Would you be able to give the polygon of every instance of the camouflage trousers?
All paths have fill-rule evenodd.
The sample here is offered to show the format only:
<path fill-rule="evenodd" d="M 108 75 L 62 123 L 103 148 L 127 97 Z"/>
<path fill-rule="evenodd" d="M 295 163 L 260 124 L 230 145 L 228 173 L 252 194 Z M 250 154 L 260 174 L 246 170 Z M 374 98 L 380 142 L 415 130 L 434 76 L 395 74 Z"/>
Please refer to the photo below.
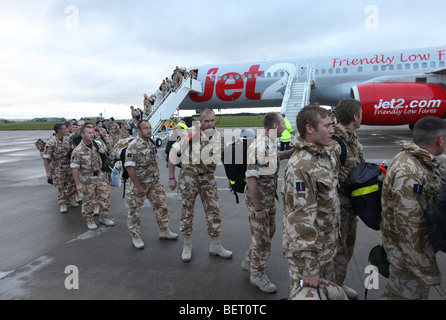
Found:
<path fill-rule="evenodd" d="M 128 213 L 127 222 L 128 228 L 132 236 L 140 236 L 141 212 L 146 197 L 152 206 L 157 222 L 158 226 L 161 231 L 167 230 L 169 225 L 170 219 L 166 202 L 166 194 L 162 183 L 158 180 L 148 184 L 141 183 L 141 185 L 144 190 L 144 196 L 140 197 L 136 194 L 136 188 L 129 178 L 125 193 L 126 204 L 128 208 Z"/>
<path fill-rule="evenodd" d="M 276 229 L 275 219 L 276 211 L 274 195 L 268 195 L 260 192 L 262 206 L 267 217 L 262 221 L 257 221 L 255 210 L 250 198 L 249 192 L 245 191 L 245 197 L 249 213 L 249 220 L 251 235 L 251 244 L 244 258 L 246 261 L 250 261 L 251 269 L 251 274 L 260 274 L 264 273 L 266 263 L 270 256 L 271 250 L 271 241 L 275 233 Z"/>
<path fill-rule="evenodd" d="M 74 179 L 72 172 L 72 170 L 69 166 L 67 167 L 58 167 L 54 168 L 53 177 L 53 185 L 57 190 L 58 205 L 62 205 L 66 204 L 71 200 L 75 201 L 76 191 L 76 187 Z"/>
<path fill-rule="evenodd" d="M 181 226 L 180 231 L 186 236 L 192 235 L 195 201 L 198 195 L 200 195 L 207 221 L 207 232 L 212 237 L 219 237 L 221 230 L 221 221 L 219 212 L 219 208 L 217 187 L 217 183 L 214 177 L 213 173 L 205 174 L 201 176 L 181 170 L 178 181 L 178 189 L 179 199 L 181 203 L 181 215 L 180 213 Z"/>
<path fill-rule="evenodd" d="M 341 244 L 338 248 L 338 251 L 334 258 L 334 279 L 330 279 L 339 285 L 343 285 L 346 277 L 347 270 L 348 264 L 351 259 L 353 255 L 356 238 L 357 222 L 357 216 L 352 208 L 347 208 L 341 207 L 341 217 L 340 236 Z"/>
<path fill-rule="evenodd" d="M 333 277 L 334 270 L 333 265 L 333 261 L 330 261 L 321 266 L 321 272 L 320 274 L 321 280 L 319 288 L 301 287 L 300 282 L 302 278 L 302 269 L 297 266 L 288 259 L 289 265 L 290 287 L 289 300 L 349 300 L 342 288 L 333 282 L 325 279 Z"/>
<path fill-rule="evenodd" d="M 423 285 L 418 281 L 416 276 L 411 272 L 404 260 L 400 251 L 393 246 L 388 244 L 385 248 L 389 264 L 389 279 L 385 287 L 385 289 L 381 299 L 386 300 L 402 300 L 406 299 L 411 300 L 428 300 L 430 286 Z M 393 247 L 393 250 L 390 248 Z"/>
<path fill-rule="evenodd" d="M 98 203 L 100 208 L 99 211 L 100 216 L 104 218 L 108 218 L 110 207 L 111 189 L 107 174 L 102 172 L 97 176 L 81 176 L 81 181 L 84 186 L 83 198 L 82 205 L 82 214 L 84 218 L 88 220 L 93 218 L 94 214 L 93 203 Z"/>

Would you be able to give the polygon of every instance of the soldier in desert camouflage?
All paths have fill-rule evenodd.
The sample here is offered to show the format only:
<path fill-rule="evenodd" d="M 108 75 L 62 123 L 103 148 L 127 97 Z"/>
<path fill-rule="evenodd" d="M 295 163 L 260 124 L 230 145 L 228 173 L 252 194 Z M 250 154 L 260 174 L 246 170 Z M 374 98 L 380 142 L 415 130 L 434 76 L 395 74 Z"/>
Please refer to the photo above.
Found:
<path fill-rule="evenodd" d="M 109 226 L 113 226 L 114 222 L 109 219 L 110 204 L 111 190 L 108 175 L 101 170 L 102 166 L 102 162 L 100 153 L 105 153 L 105 147 L 101 141 L 94 141 L 95 134 L 94 129 L 89 126 L 83 126 L 80 130 L 82 140 L 72 153 L 71 162 L 70 166 L 72 169 L 77 191 L 83 194 L 82 213 L 83 217 L 87 220 L 87 227 L 92 230 L 98 228 L 93 217 L 94 213 L 93 206 L 94 201 L 99 204 L 100 223 Z M 99 149 L 98 151 L 95 145 L 95 142 Z"/>
<path fill-rule="evenodd" d="M 413 130 L 413 141 L 408 141 L 403 144 L 402 151 L 391 161 L 383 183 L 382 200 L 382 220 L 380 226 L 383 236 L 383 244 L 389 263 L 389 279 L 381 299 L 428 299 L 430 286 L 437 285 L 441 283 L 441 274 L 436 261 L 436 250 L 429 237 L 424 213 L 428 204 L 435 202 L 446 179 L 445 171 L 435 157 L 443 154 L 446 148 L 446 122 L 440 118 L 430 117 L 424 117 L 416 123 Z"/>
<path fill-rule="evenodd" d="M 254 141 L 250 145 L 247 155 L 247 161 L 248 165 L 246 174 L 247 190 L 245 197 L 248 210 L 251 235 L 251 243 L 249 248 L 241 265 L 242 270 L 250 273 L 250 283 L 259 288 L 262 292 L 272 293 L 277 291 L 277 287 L 270 281 L 266 275 L 265 270 L 266 263 L 271 253 L 271 242 L 276 230 L 275 224 L 276 208 L 275 203 L 278 173 L 280 165 L 279 156 L 277 149 L 276 138 L 281 136 L 285 128 L 283 116 L 275 112 L 272 112 L 265 115 L 263 121 L 264 129 Z M 290 154 L 288 151 L 288 158 Z"/>
<path fill-rule="evenodd" d="M 60 207 L 60 212 L 63 213 L 67 212 L 66 204 L 76 207 L 80 205 L 75 201 L 76 191 L 75 184 L 70 166 L 70 158 L 72 150 L 72 146 L 70 138 L 68 136 L 68 131 L 65 125 L 61 123 L 57 123 L 54 127 L 55 134 L 46 142 L 42 156 L 44 162 L 44 166 L 46 171 L 47 179 L 53 180 L 54 187 L 56 187 L 58 195 L 58 203 Z M 50 160 L 52 164 L 53 173 L 50 171 Z"/>
<path fill-rule="evenodd" d="M 363 146 L 358 142 L 358 137 L 354 131 L 361 127 L 362 115 L 361 102 L 353 99 L 344 99 L 339 102 L 335 108 L 335 115 L 338 123 L 333 124 L 334 130 L 334 134 L 345 144 L 347 152 L 345 163 L 340 165 L 339 178 L 339 195 L 341 207 L 341 245 L 334 259 L 335 277 L 332 281 L 341 286 L 350 299 L 356 299 L 358 295 L 356 291 L 344 284 L 346 276 L 348 264 L 353 255 L 356 237 L 357 223 L 357 215 L 353 209 L 351 203 L 350 196 L 345 190 L 344 185 L 347 180 L 349 172 L 357 165 L 365 161 L 363 155 Z M 331 141 L 337 155 L 335 159 L 340 159 L 341 155 L 341 145 L 335 140 Z"/>
<path fill-rule="evenodd" d="M 222 131 L 215 128 L 215 122 L 216 118 L 213 110 L 207 108 L 202 110 L 200 120 L 200 128 L 194 127 L 185 130 L 180 141 L 173 145 L 169 154 L 169 186 L 171 190 L 175 190 L 177 186 L 175 175 L 175 164 L 177 164 L 177 152 L 181 150 L 181 162 L 182 166 L 178 180 L 178 191 L 181 204 L 181 231 L 184 236 L 184 240 L 182 256 L 182 260 L 186 262 L 191 260 L 192 254 L 192 242 L 191 238 L 194 213 L 194 206 L 197 195 L 200 195 L 206 215 L 207 223 L 207 231 L 211 238 L 211 243 L 209 249 L 209 253 L 223 258 L 232 258 L 232 252 L 224 248 L 220 243 L 221 223 L 218 200 L 217 183 L 214 177 L 216 166 L 221 161 L 221 155 L 224 149 L 224 139 Z"/>
<path fill-rule="evenodd" d="M 337 250 L 339 239 L 340 217 L 340 205 L 337 190 L 338 179 L 335 174 L 336 162 L 328 148 L 333 132 L 332 122 L 329 111 L 318 106 L 310 106 L 302 109 L 297 116 L 297 126 L 300 136 L 292 140 L 292 148 L 294 152 L 290 158 L 285 171 L 282 192 L 284 210 L 282 238 L 284 256 L 288 260 L 290 279 L 290 290 L 289 299 L 305 299 L 318 298 L 317 289 L 321 285 L 331 299 L 347 299 L 343 290 L 334 283 L 324 280 L 333 273 L 333 258 Z M 301 287 L 309 287 L 303 291 Z"/>
<path fill-rule="evenodd" d="M 156 149 L 154 143 L 150 141 L 152 130 L 150 123 L 145 120 L 137 124 L 138 136 L 129 143 L 126 151 L 125 166 L 129 175 L 130 181 L 126 190 L 126 202 L 128 209 L 128 228 L 131 234 L 133 243 L 136 248 L 141 249 L 145 247 L 141 237 L 140 230 L 140 220 L 142 207 L 146 197 L 152 205 L 160 231 L 159 238 L 172 240 L 177 239 L 178 234 L 172 233 L 169 229 L 169 225 L 170 219 L 166 202 L 166 194 L 163 186 L 160 180 L 160 175 L 158 165 L 156 158 Z"/>

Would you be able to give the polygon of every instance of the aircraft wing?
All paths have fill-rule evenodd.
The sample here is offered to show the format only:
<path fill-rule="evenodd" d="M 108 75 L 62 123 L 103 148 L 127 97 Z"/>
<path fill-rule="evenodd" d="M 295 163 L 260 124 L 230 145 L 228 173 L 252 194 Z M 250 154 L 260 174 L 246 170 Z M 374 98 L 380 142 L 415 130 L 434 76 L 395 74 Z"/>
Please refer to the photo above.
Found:
<path fill-rule="evenodd" d="M 435 70 L 428 73 L 435 74 L 446 74 L 446 68 L 442 68 L 442 69 Z"/>

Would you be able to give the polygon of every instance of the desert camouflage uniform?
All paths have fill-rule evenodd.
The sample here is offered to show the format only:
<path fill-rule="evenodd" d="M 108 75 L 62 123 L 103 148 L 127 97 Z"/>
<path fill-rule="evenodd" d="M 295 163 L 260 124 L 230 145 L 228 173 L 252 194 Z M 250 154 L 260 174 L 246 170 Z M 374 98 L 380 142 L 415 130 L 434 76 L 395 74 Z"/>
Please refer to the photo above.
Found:
<path fill-rule="evenodd" d="M 53 180 L 53 186 L 56 187 L 58 194 L 58 204 L 62 205 L 66 204 L 75 198 L 76 192 L 76 188 L 72 172 L 70 168 L 70 156 L 72 149 L 72 145 L 68 136 L 63 137 L 62 141 L 58 139 L 54 134 L 46 143 L 42 156 L 43 159 L 47 159 L 51 161 Z"/>
<path fill-rule="evenodd" d="M 139 122 L 138 117 L 140 117 L 140 113 L 139 108 L 133 108 L 135 109 L 131 110 L 132 122 L 135 126 L 135 128 L 138 123 Z"/>
<path fill-rule="evenodd" d="M 245 195 L 246 202 L 248 209 L 251 234 L 251 245 L 245 256 L 245 260 L 251 262 L 251 274 L 260 274 L 264 273 L 266 263 L 270 255 L 271 249 L 271 241 L 275 233 L 276 228 L 275 221 L 276 211 L 275 200 L 276 194 L 278 173 L 280 164 L 277 151 L 277 145 L 274 141 L 267 137 L 263 131 L 256 140 L 252 142 L 248 150 L 247 157 L 248 168 L 247 166 L 246 178 L 253 177 L 257 177 L 258 189 L 262 206 L 267 218 L 260 222 L 256 218 L 256 212 L 247 189 Z M 263 161 L 267 159 L 271 161 Z"/>
<path fill-rule="evenodd" d="M 121 123 L 120 132 L 120 139 L 124 139 L 129 137 L 130 135 L 129 131 L 131 128 L 131 127 L 126 121 L 123 126 Z"/>
<path fill-rule="evenodd" d="M 119 141 L 121 132 L 120 128 L 118 124 L 114 122 L 109 124 L 109 150 L 112 150 L 115 144 Z"/>
<path fill-rule="evenodd" d="M 152 206 L 155 214 L 159 229 L 163 231 L 167 230 L 169 225 L 170 219 L 166 202 L 166 194 L 163 186 L 160 180 L 160 175 L 156 155 L 156 148 L 152 142 L 146 141 L 138 136 L 130 142 L 126 150 L 125 167 L 135 167 L 136 175 L 145 193 L 143 197 L 136 196 L 136 188 L 131 179 L 128 179 L 128 184 L 126 188 L 126 204 L 129 209 L 127 222 L 130 233 L 134 236 L 140 237 L 140 219 L 142 207 L 146 198 L 148 199 Z"/>
<path fill-rule="evenodd" d="M 382 221 L 380 226 L 383 236 L 383 243 L 390 265 L 389 269 L 390 275 L 382 299 L 427 299 L 429 294 L 429 286 L 439 284 L 441 280 L 441 274 L 436 261 L 436 251 L 429 237 L 424 214 L 428 204 L 436 200 L 445 181 L 445 175 L 438 161 L 430 153 L 411 142 L 405 142 L 402 150 L 391 162 L 383 183 L 382 202 Z"/>
<path fill-rule="evenodd" d="M 341 242 L 337 253 L 334 258 L 335 278 L 331 280 L 340 285 L 344 284 L 348 264 L 352 257 L 356 240 L 357 220 L 357 216 L 352 207 L 350 195 L 345 191 L 344 186 L 350 172 L 356 165 L 365 161 L 363 155 L 363 146 L 359 143 L 358 138 L 354 131 L 339 124 L 334 124 L 335 135 L 339 137 L 344 142 L 347 149 L 347 157 L 345 163 L 339 169 L 339 195 L 341 207 L 341 224 L 340 228 Z M 341 147 L 337 141 L 333 140 L 331 145 L 334 149 L 336 154 L 336 159 L 340 159 Z"/>
<path fill-rule="evenodd" d="M 143 102 L 144 108 L 144 114 L 147 116 L 151 113 L 152 109 L 152 102 L 148 99 L 150 98 L 144 98 Z"/>
<path fill-rule="evenodd" d="M 303 275 L 313 276 L 318 275 L 322 278 L 332 278 L 333 268 L 333 258 L 336 253 L 339 241 L 340 215 L 340 206 L 337 188 L 338 178 L 335 173 L 336 163 L 332 153 L 325 147 L 320 151 L 311 143 L 306 142 L 298 136 L 292 140 L 292 146 L 295 150 L 288 163 L 285 171 L 282 190 L 282 196 L 284 209 L 283 226 L 283 253 L 289 264 L 290 280 L 290 298 L 299 297 L 300 288 L 300 281 Z M 341 288 L 332 284 L 338 291 L 343 292 Z"/>
<path fill-rule="evenodd" d="M 93 202 L 98 203 L 100 207 L 100 214 L 101 218 L 108 218 L 110 207 L 110 202 L 111 190 L 108 175 L 101 170 L 102 164 L 101 157 L 92 142 L 89 148 L 82 140 L 81 143 L 73 150 L 71 160 L 71 168 L 75 168 L 79 169 L 80 180 L 85 189 L 83 194 L 82 211 L 83 217 L 88 220 L 93 219 Z M 99 148 L 103 147 L 103 143 L 99 141 L 95 141 L 98 145 Z"/>
<path fill-rule="evenodd" d="M 181 152 L 181 162 L 182 166 L 178 180 L 178 189 L 179 199 L 181 203 L 181 226 L 180 231 L 186 236 L 192 235 L 192 229 L 194 213 L 194 208 L 196 197 L 200 195 L 206 216 L 208 234 L 212 237 L 219 237 L 221 230 L 221 221 L 219 211 L 217 184 L 214 175 L 217 163 L 221 161 L 221 155 L 224 149 L 224 139 L 223 134 L 220 129 L 215 129 L 212 137 L 208 137 L 209 129 L 205 132 L 193 127 L 184 131 L 180 141 L 175 143 L 172 147 L 176 150 Z M 191 138 L 192 151 L 190 149 L 189 138 Z"/>

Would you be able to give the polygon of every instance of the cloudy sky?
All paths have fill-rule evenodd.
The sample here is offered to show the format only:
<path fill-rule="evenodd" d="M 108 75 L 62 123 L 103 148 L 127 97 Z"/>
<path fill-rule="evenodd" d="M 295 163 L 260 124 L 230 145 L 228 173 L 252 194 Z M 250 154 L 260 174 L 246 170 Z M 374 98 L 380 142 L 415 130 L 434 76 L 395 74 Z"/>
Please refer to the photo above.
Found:
<path fill-rule="evenodd" d="M 442 0 L 409 1 L 379 0 L 224 0 L 169 0 L 155 1 L 129 0 L 125 1 L 109 0 L 0 0 L 0 118 L 67 117 L 97 116 L 101 111 L 106 117 L 130 118 L 129 105 L 142 106 L 143 93 L 154 93 L 163 77 L 170 76 L 175 65 L 187 67 L 210 63 L 293 57 L 304 57 L 371 52 L 442 45 L 446 45 L 446 2 Z"/>

